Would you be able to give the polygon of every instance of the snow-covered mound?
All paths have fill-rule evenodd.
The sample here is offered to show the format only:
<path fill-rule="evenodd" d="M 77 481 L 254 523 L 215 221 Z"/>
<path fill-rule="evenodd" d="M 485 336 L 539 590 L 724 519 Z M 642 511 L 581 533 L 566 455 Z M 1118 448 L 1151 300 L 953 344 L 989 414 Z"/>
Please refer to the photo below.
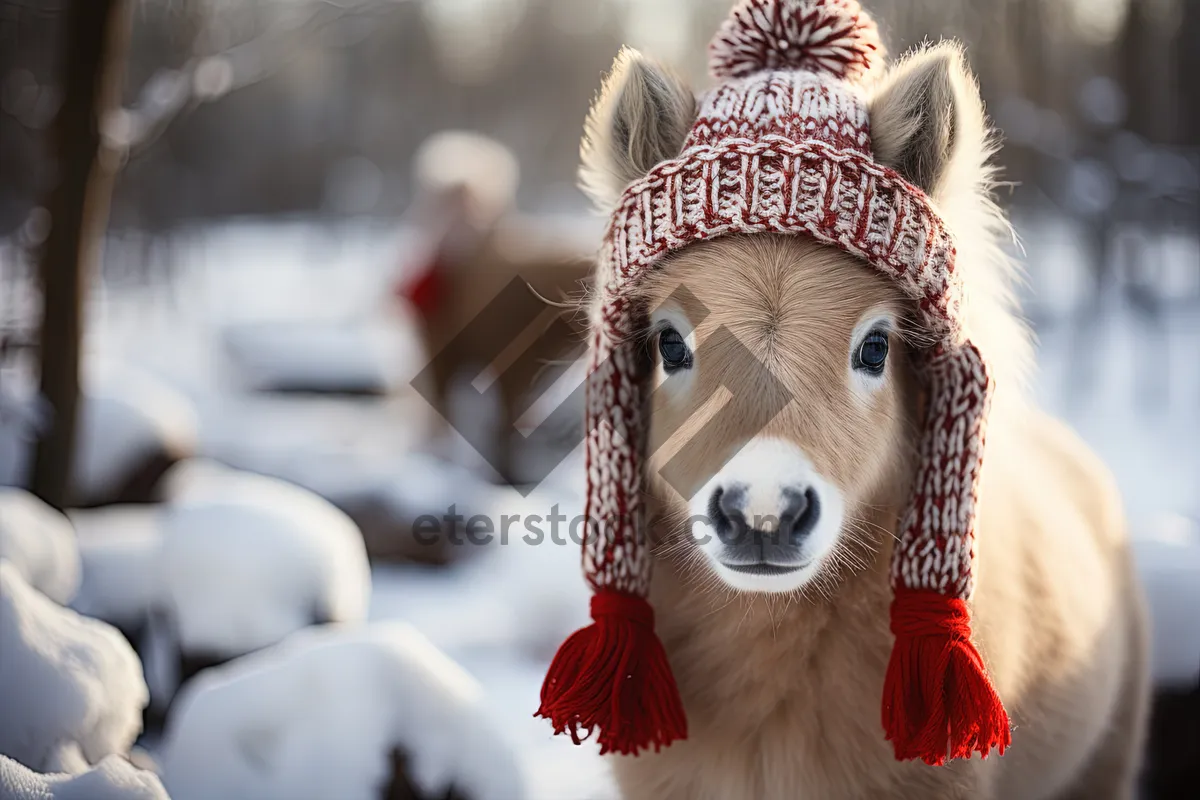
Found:
<path fill-rule="evenodd" d="M 24 490 L 0 486 L 0 559 L 7 559 L 31 586 L 60 604 L 67 604 L 76 593 L 80 580 L 80 558 L 72 525 L 64 515 Z"/>
<path fill-rule="evenodd" d="M 463 514 L 479 513 L 492 485 L 465 467 L 410 450 L 411 440 L 386 440 L 386 432 L 381 432 L 372 443 L 311 441 L 275 449 L 262 448 L 263 452 L 235 454 L 233 461 L 241 468 L 287 480 L 318 494 L 346 512 L 358 525 L 372 559 L 443 563 L 456 557 L 445 537 L 420 542 L 413 536 L 415 520 L 426 514 L 441 519 L 454 504 Z M 196 480 L 199 472 L 188 462 L 171 471 L 165 480 L 167 496 L 176 496 L 179 485 Z"/>
<path fill-rule="evenodd" d="M 562 479 L 573 471 L 568 463 L 525 498 L 513 487 L 489 486 L 472 496 L 472 503 L 458 502 L 455 511 L 473 528 L 474 542 L 463 546 L 479 555 L 441 574 L 378 566 L 375 573 L 388 579 L 372 594 L 371 619 L 401 618 L 413 623 L 440 647 L 452 649 L 483 647 L 514 648 L 526 657 L 547 659 L 570 633 L 587 623 L 590 593 L 582 576 L 579 537 L 582 532 L 581 482 Z M 457 538 L 467 542 L 465 531 L 458 531 Z"/>
<path fill-rule="evenodd" d="M 1142 530 L 1133 539 L 1134 554 L 1150 607 L 1152 623 L 1152 665 L 1155 684 L 1159 686 L 1193 688 L 1200 682 L 1200 546 L 1200 529 L 1194 522 L 1182 517 L 1165 517 Z"/>
<path fill-rule="evenodd" d="M 452 509 L 467 517 L 481 512 L 495 487 L 469 468 L 422 453 L 408 452 L 376 464 L 351 466 L 343 473 L 341 482 L 318 475 L 317 462 L 310 462 L 309 468 L 295 467 L 298 481 L 327 497 L 353 517 L 361 529 L 373 561 L 396 561 L 444 565 L 470 555 L 470 549 L 456 545 L 451 536 L 455 525 L 445 519 Z M 355 476 L 359 479 L 353 486 L 345 484 L 346 476 Z"/>
<path fill-rule="evenodd" d="M 252 388 L 265 391 L 356 393 L 383 394 L 401 384 L 414 372 L 417 351 L 409 331 L 399 321 L 381 316 L 366 322 L 272 321 L 229 323 L 222 332 L 224 347 L 241 375 Z"/>
<path fill-rule="evenodd" d="M 107 756 L 93 768 L 79 775 L 61 773 L 44 775 L 33 771 L 6 756 L 0 755 L 0 800 L 170 800 L 159 778 L 151 772 L 139 769 L 120 756 Z"/>
<path fill-rule="evenodd" d="M 130 505 L 71 512 L 71 520 L 75 527 L 82 569 L 82 581 L 71 606 L 80 613 L 109 622 L 128 634 L 139 630 L 162 593 L 159 567 L 161 556 L 161 508 L 154 506 Z"/>
<path fill-rule="evenodd" d="M 73 499 L 77 504 L 94 505 L 123 501 L 123 494 L 145 495 L 160 472 L 173 461 L 194 454 L 198 437 L 198 416 L 190 400 L 149 373 L 122 362 L 105 358 L 88 359 L 81 386 L 80 418 L 71 480 Z M 49 423 L 48 412 L 31 386 L 17 391 L 5 391 L 0 397 L 0 485 L 22 485 L 28 478 L 38 426 Z"/>
<path fill-rule="evenodd" d="M 210 466 L 194 468 L 200 477 L 184 484 L 164 510 L 160 573 L 164 607 L 172 617 L 181 648 L 187 652 L 234 656 L 273 644 L 288 634 L 313 623 L 360 621 L 365 618 L 370 589 L 370 573 L 361 533 L 344 513 L 309 491 L 273 478 Z"/>
<path fill-rule="evenodd" d="M 126 640 L 113 627 L 61 607 L 31 588 L 12 564 L 0 560 L 0 752 L 36 770 L 77 772 L 111 754 L 126 754 L 142 727 L 142 711 L 149 698 L 139 661 Z"/>
<path fill-rule="evenodd" d="M 572 494 L 550 490 L 538 490 L 523 498 L 514 489 L 502 488 L 492 499 L 488 513 L 499 529 L 505 516 L 518 516 L 519 525 L 511 525 L 507 541 L 494 548 L 477 564 L 472 564 L 481 599 L 488 598 L 505 617 L 503 624 L 511 636 L 514 644 L 537 656 L 551 656 L 569 634 L 590 622 L 588 615 L 590 596 L 581 568 L 582 502 Z"/>
<path fill-rule="evenodd" d="M 187 460 L 169 471 L 162 482 L 167 501 L 162 507 L 122 506 L 71 512 L 78 532 L 83 566 L 82 586 L 72 605 L 76 610 L 112 623 L 137 642 L 155 711 L 165 711 L 181 681 L 200 667 L 274 644 L 294 631 L 314 623 L 362 621 L 370 591 L 370 575 L 362 538 L 354 524 L 332 505 L 304 489 L 272 478 L 238 471 L 205 460 Z"/>
<path fill-rule="evenodd" d="M 452 506 L 475 511 L 466 511 L 467 515 L 482 510 L 482 505 L 491 494 L 494 487 L 474 472 L 458 464 L 446 461 L 430 455 L 415 452 L 405 454 L 388 465 L 375 476 L 374 484 L 370 485 L 398 518 L 414 520 L 423 515 L 444 516 Z"/>
<path fill-rule="evenodd" d="M 0 384 L 0 485 L 17 486 L 26 482 L 34 444 L 38 434 L 49 422 L 48 403 L 35 401 L 36 393 L 29 387 L 16 388 Z"/>
<path fill-rule="evenodd" d="M 202 673 L 182 691 L 165 733 L 161 761 L 165 782 L 175 800 L 376 800 L 390 777 L 392 752 L 405 753 L 412 782 L 429 796 L 442 796 L 450 786 L 471 800 L 516 800 L 524 795 L 520 772 L 512 752 L 481 708 L 481 689 L 474 679 L 409 626 L 401 623 L 379 623 L 363 627 L 311 629 L 296 634 L 277 646 Z"/>
<path fill-rule="evenodd" d="M 97 359 L 90 363 L 84 378 L 79 441 L 73 471 L 73 485 L 76 497 L 86 504 L 111 503 L 152 459 L 172 461 L 194 454 L 198 437 L 198 416 L 191 402 L 183 395 L 146 372 L 117 361 Z"/>

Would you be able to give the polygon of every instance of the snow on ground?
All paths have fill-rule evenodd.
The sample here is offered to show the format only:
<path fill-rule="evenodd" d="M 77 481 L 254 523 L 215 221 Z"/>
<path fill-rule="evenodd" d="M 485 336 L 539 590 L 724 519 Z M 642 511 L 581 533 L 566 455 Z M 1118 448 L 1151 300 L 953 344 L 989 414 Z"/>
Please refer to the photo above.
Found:
<path fill-rule="evenodd" d="M 1150 607 L 1152 623 L 1152 667 L 1156 685 L 1193 689 L 1200 681 L 1200 583 L 1200 528 L 1194 521 L 1181 517 L 1163 517 L 1154 525 L 1134 535 L 1134 553 Z"/>
<path fill-rule="evenodd" d="M 367 482 L 362 488 L 376 487 L 397 514 L 414 519 L 423 515 L 444 515 L 452 505 L 458 506 L 461 513 L 471 514 L 485 511 L 490 499 L 499 491 L 497 487 L 484 481 L 478 474 L 460 465 L 420 453 L 407 453 L 382 466 L 374 481 Z"/>
<path fill-rule="evenodd" d="M 167 502 L 158 507 L 128 506 L 74 512 L 83 564 L 83 581 L 73 607 L 111 623 L 137 638 L 155 708 L 166 708 L 177 688 L 180 654 L 188 654 L 208 659 L 228 659 L 275 643 L 291 633 L 314 623 L 360 621 L 365 618 L 370 590 L 370 573 L 361 536 L 352 522 L 328 502 L 299 487 L 272 478 L 233 470 L 213 462 L 195 459 L 179 463 L 163 479 Z"/>
<path fill-rule="evenodd" d="M 178 305 L 150 304 L 135 293 L 107 296 L 95 315 L 91 347 L 141 365 L 185 392 L 198 411 L 200 452 L 237 466 L 295 481 L 331 498 L 382 497 L 409 513 L 444 513 L 453 502 L 461 513 L 512 513 L 559 501 L 561 514 L 579 499 L 578 487 L 567 481 L 550 481 L 529 499 L 482 485 L 476 477 L 415 454 L 428 408 L 402 385 L 403 367 L 370 363 L 349 351 L 369 338 L 397 251 L 390 235 L 341 235 L 308 226 L 229 225 L 200 235 L 182 265 Z M 481 548 L 481 557 L 439 572 L 417 568 L 375 567 L 369 618 L 407 620 L 481 682 L 483 708 L 511 737 L 533 800 L 600 798 L 616 795 L 596 751 L 550 735 L 549 725 L 531 717 L 550 650 L 587 614 L 586 593 L 579 575 L 577 549 L 549 543 L 530 547 L 521 529 L 507 544 Z M 1164 512 L 1197 517 L 1195 487 L 1200 480 L 1195 403 L 1200 393 L 1200 362 L 1182 357 L 1200 345 L 1200 315 L 1186 310 L 1165 318 L 1159 331 L 1148 331 L 1126 308 L 1112 308 L 1100 329 L 1083 337 L 1066 318 L 1080 286 L 1048 286 L 1082 280 L 1077 245 L 1025 226 L 1034 290 L 1057 323 L 1040 328 L 1038 400 L 1073 424 L 1117 474 L 1134 531 L 1151 530 Z M 1190 546 L 1162 542 L 1158 534 L 1137 546 L 1156 621 L 1156 674 L 1170 676 L 1196 662 L 1185 609 L 1193 607 Z M 267 368 L 230 369 L 230 349 L 285 365 L 292 364 L 309 381 L 344 382 L 347 374 L 394 374 L 395 397 L 346 399 L 254 395 L 246 390 L 246 378 L 269 377 Z M 128 545 L 134 565 L 152 546 L 144 543 Z M 1086 380 L 1077 368 L 1087 357 L 1096 365 Z M 88 591 L 89 546 L 84 545 L 84 592 Z M 576 481 L 581 473 L 575 460 L 564 466 Z M 546 540 L 550 531 L 547 508 L 540 526 Z M 1145 395 L 1158 395 L 1160 403 L 1145 405 Z M 107 553 L 118 563 L 120 547 Z"/>
<path fill-rule="evenodd" d="M 548 721 L 532 716 L 540 702 L 540 689 L 554 649 L 568 633 L 586 621 L 588 603 L 578 564 L 579 550 L 568 546 L 519 546 L 499 547 L 484 557 L 501 571 L 489 579 L 482 559 L 439 571 L 410 567 L 383 566 L 375 568 L 371 616 L 373 620 L 403 620 L 412 624 L 477 679 L 483 687 L 483 706 L 514 747 L 526 779 L 526 800 L 610 800 L 618 796 L 609 768 L 593 742 L 575 746 L 568 737 L 554 736 Z M 551 596 L 548 588 L 555 583 L 568 584 L 578 582 L 561 596 Z M 537 606 L 528 597 L 539 596 L 548 604 Z"/>
<path fill-rule="evenodd" d="M 491 717 L 500 721 L 507 737 L 519 754 L 527 785 L 524 800 L 616 800 L 620 797 L 608 761 L 599 755 L 599 746 L 590 741 L 577 746 L 566 736 L 555 736 L 548 720 L 532 716 L 540 703 L 540 689 L 550 661 L 533 660 L 500 652 L 455 653 L 456 659 L 483 683 L 485 708 Z"/>
<path fill-rule="evenodd" d="M 529 800 L 605 800 L 618 796 L 607 766 L 592 743 L 576 746 L 566 737 L 554 736 L 548 722 L 532 716 L 538 706 L 541 683 L 555 649 L 570 632 L 587 623 L 589 593 L 579 568 L 580 548 L 571 538 L 570 525 L 581 509 L 580 464 L 577 453 L 551 474 L 544 485 L 525 498 L 513 489 L 496 487 L 479 512 L 492 521 L 492 543 L 481 547 L 480 557 L 440 570 L 400 566 L 378 566 L 374 568 L 371 620 L 400 619 L 410 623 L 471 673 L 484 687 L 483 703 L 490 717 L 498 722 L 517 751 L 524 772 Z M 511 520 L 506 540 L 503 531 L 505 515 Z M 486 529 L 477 528 L 480 538 Z"/>
<path fill-rule="evenodd" d="M 487 552 L 486 557 L 466 566 L 473 591 L 480 601 L 491 596 L 494 610 L 504 615 L 501 629 L 506 630 L 513 645 L 548 659 L 571 632 L 587 624 L 590 593 L 581 572 L 582 497 L 560 485 L 537 491 L 524 499 L 511 489 L 501 491 L 487 510 L 487 517 L 494 521 L 497 540 L 502 540 L 505 528 L 509 529 L 507 541 Z"/>
<path fill-rule="evenodd" d="M 272 478 L 226 469 L 217 465 L 185 464 L 183 468 L 195 474 L 164 508 L 160 574 L 165 606 L 169 610 L 182 648 L 189 652 L 233 656 L 275 643 L 288 634 L 313 623 L 359 621 L 365 617 L 370 590 L 370 573 L 361 535 L 349 518 L 329 503 L 304 489 Z"/>
<path fill-rule="evenodd" d="M 568 634 L 587 622 L 589 594 L 580 569 L 580 541 L 582 503 L 579 454 L 571 456 L 527 497 L 511 487 L 489 486 L 475 497 L 475 503 L 455 505 L 463 531 L 457 534 L 464 545 L 478 550 L 478 556 L 451 568 L 433 571 L 415 567 L 376 566 L 374 574 L 387 579 L 372 592 L 371 619 L 400 618 L 413 623 L 440 647 L 451 650 L 483 646 L 513 647 L 535 658 L 549 657 Z M 432 514 L 445 514 L 448 506 L 443 506 Z"/>
<path fill-rule="evenodd" d="M 495 488 L 468 468 L 422 453 L 400 450 L 390 453 L 355 453 L 353 445 L 317 440 L 290 446 L 276 453 L 267 448 L 257 453 L 245 451 L 236 459 L 239 467 L 280 478 L 308 489 L 342 508 L 352 508 L 373 500 L 394 519 L 410 523 L 425 513 L 441 517 L 453 505 L 469 513 L 478 513 Z M 407 535 L 402 529 L 395 535 Z"/>
<path fill-rule="evenodd" d="M 186 457 L 195 451 L 198 432 L 197 412 L 188 397 L 150 373 L 120 359 L 97 357 L 85 360 L 72 486 L 76 496 L 89 503 L 104 502 L 122 487 L 147 460 L 160 454 L 176 458 Z M 6 394 L 0 413 L 0 484 L 24 485 L 32 459 L 36 396 L 32 386 Z"/>
<path fill-rule="evenodd" d="M 483 686 L 482 704 L 489 717 L 501 728 L 517 755 L 526 782 L 525 800 L 612 800 L 618 796 L 609 768 L 593 742 L 575 746 L 568 737 L 554 735 L 548 721 L 532 716 L 540 701 L 540 690 L 552 653 L 550 642 L 558 628 L 570 627 L 575 623 L 554 619 L 554 609 L 546 609 L 553 622 L 538 639 L 537 649 L 513 645 L 513 635 L 523 630 L 514 618 L 520 603 L 515 596 L 518 587 L 512 586 L 506 596 L 498 596 L 487 587 L 474 583 L 475 570 L 464 565 L 439 574 L 419 568 L 379 567 L 375 569 L 372 619 L 409 621 L 466 670 Z M 587 615 L 587 598 L 559 597 L 554 601 L 567 614 Z M 566 556 L 567 548 L 555 548 L 563 551 L 562 576 L 579 575 L 578 564 Z M 525 580 L 539 580 L 540 574 L 531 565 Z M 531 627 L 538 623 L 540 615 L 536 612 L 523 622 Z"/>
<path fill-rule="evenodd" d="M 122 635 L 105 623 L 80 616 L 76 612 L 61 607 L 29 586 L 10 563 L 0 560 L 0 709 L 0 751 L 36 770 L 77 772 L 111 754 L 126 754 L 142 727 L 142 710 L 148 701 L 148 692 L 137 657 Z"/>
<path fill-rule="evenodd" d="M 410 378 L 411 368 L 419 354 L 408 327 L 389 317 L 381 317 L 373 320 L 320 323 L 291 321 L 229 323 L 221 332 L 224 346 L 247 385 L 258 390 L 291 391 L 386 393 Z"/>
<path fill-rule="evenodd" d="M 21 485 L 25 480 L 29 459 L 37 433 L 47 421 L 44 410 L 28 400 L 33 393 L 23 388 L 13 388 L 7 385 L 7 375 L 0 387 L 0 485 Z"/>
<path fill-rule="evenodd" d="M 195 452 L 198 422 L 195 410 L 187 397 L 146 372 L 121 361 L 96 358 L 88 361 L 83 384 L 84 399 L 80 421 L 79 445 L 74 466 L 73 484 L 80 496 L 88 498 L 105 498 L 121 488 L 121 482 L 137 469 L 147 457 L 162 453 L 184 458 Z"/>
<path fill-rule="evenodd" d="M 150 610 L 162 595 L 160 568 L 162 529 L 162 511 L 158 506 L 132 505 L 71 512 L 70 517 L 75 527 L 82 566 L 82 582 L 71 606 L 80 613 L 106 621 L 127 632 L 138 631 L 146 621 Z"/>
<path fill-rule="evenodd" d="M 569 539 L 569 521 L 579 513 L 578 454 L 550 476 L 544 487 L 525 498 L 511 488 L 480 485 L 476 478 L 463 485 L 459 471 L 429 458 L 413 457 L 408 477 L 394 476 L 409 500 L 422 501 L 432 514 L 442 514 L 455 498 L 454 485 L 475 487 L 477 500 L 458 503 L 456 510 L 468 518 L 478 514 L 494 521 L 493 542 L 478 545 L 478 556 L 449 569 L 434 570 L 411 567 L 378 567 L 372 572 L 371 620 L 407 620 L 468 671 L 483 687 L 482 706 L 496 726 L 504 730 L 516 753 L 530 800 L 601 800 L 616 796 L 607 769 L 593 746 L 576 747 L 563 737 L 554 737 L 545 721 L 533 718 L 542 678 L 554 649 L 568 633 L 586 622 L 587 592 L 579 568 L 579 548 Z M 158 529 L 167 514 L 138 506 L 73 513 L 84 559 L 84 581 L 76 604 L 117 621 L 134 619 L 138 611 L 156 603 L 157 583 L 146 579 L 158 570 L 152 564 L 161 536 Z M 218 492 L 227 469 L 202 462 L 184 462 L 166 477 L 170 499 Z M 156 701 L 174 692 L 174 677 L 159 672 L 175 658 L 174 652 L 156 652 L 151 648 L 174 647 L 160 627 L 142 641 L 149 682 L 165 689 L 155 688 Z M 506 544 L 500 544 L 504 515 L 521 515 L 511 526 Z M 292 696 L 299 710 L 307 709 L 308 694 Z M 552 525 L 549 519 L 557 503 L 561 519 Z"/>
<path fill-rule="evenodd" d="M 82 585 L 72 605 L 79 611 L 132 631 L 140 628 L 155 607 L 168 612 L 181 646 L 190 652 L 232 656 L 265 646 L 314 621 L 357 621 L 365 617 L 371 579 L 360 534 L 344 514 L 307 490 L 273 478 L 235 470 L 199 458 L 181 462 L 163 478 L 167 502 L 160 506 L 118 506 L 73 512 L 83 567 Z"/>
<path fill-rule="evenodd" d="M 79 775 L 62 773 L 45 775 L 35 772 L 6 756 L 0 754 L 0 800 L 170 800 L 160 780 L 154 773 L 138 769 L 125 759 L 115 755 L 105 757 L 93 768 Z"/>
<path fill-rule="evenodd" d="M 175 800 L 327 800 L 376 800 L 389 777 L 391 751 L 398 747 L 407 755 L 414 784 L 432 796 L 440 796 L 453 784 L 461 794 L 479 800 L 511 800 L 524 796 L 521 774 L 513 753 L 481 707 L 482 691 L 478 683 L 410 626 L 392 622 L 359 627 L 314 629 L 297 633 L 279 645 L 202 673 L 181 695 L 165 735 L 161 760 L 165 782 Z"/>
<path fill-rule="evenodd" d="M 80 583 L 80 558 L 72 525 L 65 515 L 23 490 L 0 486 L 0 559 L 7 559 L 31 586 L 57 603 L 66 604 L 75 595 Z"/>

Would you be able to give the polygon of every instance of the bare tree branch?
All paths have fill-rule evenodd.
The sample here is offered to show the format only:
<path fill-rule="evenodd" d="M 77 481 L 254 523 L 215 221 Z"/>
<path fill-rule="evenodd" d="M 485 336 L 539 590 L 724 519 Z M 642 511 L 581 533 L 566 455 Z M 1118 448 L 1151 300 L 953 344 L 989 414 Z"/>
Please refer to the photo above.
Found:
<path fill-rule="evenodd" d="M 232 92 L 257 83 L 273 75 L 311 39 L 333 26 L 347 21 L 382 16 L 404 0 L 311 0 L 300 13 L 279 15 L 259 36 L 216 53 L 194 55 L 179 69 L 161 69 L 147 81 L 133 106 L 113 111 L 104 122 L 103 131 L 106 146 L 131 160 L 150 148 L 176 120 L 203 104 L 217 100 Z M 196 38 L 197 44 L 205 38 L 209 31 L 203 30 Z"/>

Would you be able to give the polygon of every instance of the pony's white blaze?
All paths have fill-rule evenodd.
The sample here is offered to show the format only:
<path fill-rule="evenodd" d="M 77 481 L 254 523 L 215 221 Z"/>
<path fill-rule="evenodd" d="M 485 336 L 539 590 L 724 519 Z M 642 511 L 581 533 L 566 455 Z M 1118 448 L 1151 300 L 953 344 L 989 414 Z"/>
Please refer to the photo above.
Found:
<path fill-rule="evenodd" d="M 752 439 L 702 487 L 690 501 L 691 531 L 697 546 L 721 580 L 734 589 L 756 592 L 783 593 L 802 588 L 819 574 L 828 556 L 835 550 L 844 520 L 844 500 L 838 487 L 818 473 L 802 449 L 790 441 L 768 436 L 760 436 Z M 818 511 L 815 524 L 795 549 L 795 556 L 786 565 L 799 567 L 783 574 L 754 574 L 735 570 L 727 566 L 732 549 L 727 541 L 730 537 L 712 517 L 710 505 L 715 491 L 737 487 L 745 492 L 744 515 L 750 524 L 766 533 L 778 532 L 780 516 L 787 503 L 788 492 L 810 493 L 815 498 Z"/>

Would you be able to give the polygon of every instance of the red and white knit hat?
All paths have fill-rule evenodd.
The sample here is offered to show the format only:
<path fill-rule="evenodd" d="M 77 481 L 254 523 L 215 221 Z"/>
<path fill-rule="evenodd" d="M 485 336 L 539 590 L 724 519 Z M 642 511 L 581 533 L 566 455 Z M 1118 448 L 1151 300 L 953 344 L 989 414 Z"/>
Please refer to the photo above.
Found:
<path fill-rule="evenodd" d="M 973 524 L 991 382 L 985 363 L 962 329 L 954 242 L 924 192 L 873 159 L 861 79 L 884 56 L 875 25 L 854 0 L 741 0 L 710 46 L 710 71 L 723 82 L 703 97 L 697 120 L 679 157 L 659 164 L 625 190 L 613 213 L 598 260 L 587 391 L 587 494 L 583 570 L 593 590 L 592 625 L 573 634 L 558 651 L 544 683 L 539 713 L 576 740 L 596 730 L 603 752 L 633 753 L 686 737 L 686 716 L 647 601 L 652 563 L 642 506 L 646 379 L 638 365 L 632 291 L 668 252 L 728 233 L 800 233 L 853 254 L 891 279 L 916 304 L 917 316 L 935 343 L 918 357 L 928 399 L 912 498 L 901 521 L 891 567 L 893 649 L 885 680 L 882 723 L 898 759 L 920 758 L 931 764 L 1005 748 L 1010 740 L 1007 716 L 972 641 L 967 600 L 972 593 Z"/>

